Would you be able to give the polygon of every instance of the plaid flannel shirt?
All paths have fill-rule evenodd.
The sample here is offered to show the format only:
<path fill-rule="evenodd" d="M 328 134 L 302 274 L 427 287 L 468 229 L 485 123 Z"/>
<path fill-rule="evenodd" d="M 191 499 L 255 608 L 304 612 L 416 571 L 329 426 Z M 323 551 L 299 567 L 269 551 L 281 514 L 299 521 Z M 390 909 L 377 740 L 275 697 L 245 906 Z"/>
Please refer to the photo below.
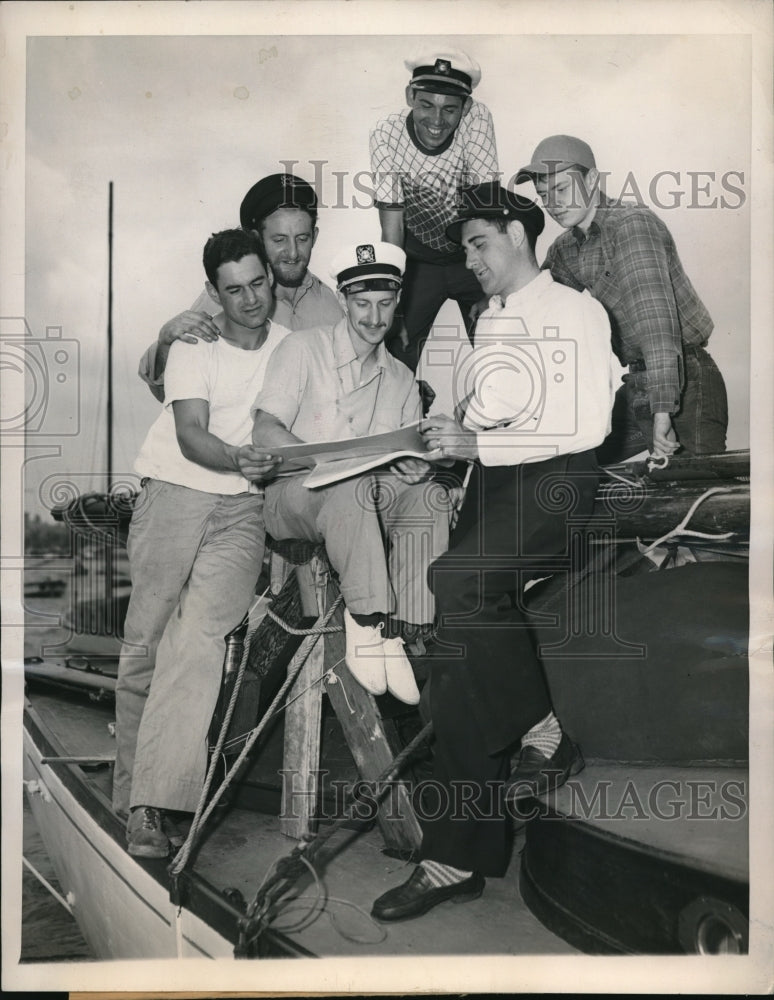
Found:
<path fill-rule="evenodd" d="M 414 142 L 409 131 L 410 112 L 407 108 L 378 122 L 370 134 L 370 153 L 376 206 L 384 208 L 403 208 L 406 228 L 419 242 L 440 254 L 459 254 L 460 248 L 446 238 L 445 229 L 456 218 L 459 192 L 462 187 L 498 178 L 498 165 L 493 122 L 488 107 L 474 100 L 467 114 L 463 116 L 447 147 L 433 153 L 424 152 Z"/>
<path fill-rule="evenodd" d="M 664 223 L 649 209 L 643 206 L 622 205 L 603 197 L 587 233 L 576 227 L 560 235 L 549 249 L 542 267 L 550 269 L 555 280 L 580 290 L 587 289 L 607 308 L 611 323 L 614 349 L 624 365 L 643 359 L 645 364 L 651 413 L 679 411 L 682 382 L 682 345 L 704 345 L 712 332 L 713 322 L 684 271 L 673 239 Z"/>

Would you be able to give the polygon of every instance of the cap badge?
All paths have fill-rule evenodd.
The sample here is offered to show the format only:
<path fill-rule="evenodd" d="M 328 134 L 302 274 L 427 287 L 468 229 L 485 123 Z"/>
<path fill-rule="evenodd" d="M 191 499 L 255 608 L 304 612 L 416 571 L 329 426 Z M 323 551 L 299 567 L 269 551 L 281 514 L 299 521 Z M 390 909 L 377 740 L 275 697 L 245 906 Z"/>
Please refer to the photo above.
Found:
<path fill-rule="evenodd" d="M 357 246 L 356 251 L 357 262 L 361 265 L 368 264 L 372 264 L 376 262 L 376 258 L 374 246 L 370 244 L 366 244 Z"/>
<path fill-rule="evenodd" d="M 451 71 L 451 65 L 450 61 L 442 59 L 436 59 L 434 66 L 434 71 L 439 74 L 448 75 Z"/>

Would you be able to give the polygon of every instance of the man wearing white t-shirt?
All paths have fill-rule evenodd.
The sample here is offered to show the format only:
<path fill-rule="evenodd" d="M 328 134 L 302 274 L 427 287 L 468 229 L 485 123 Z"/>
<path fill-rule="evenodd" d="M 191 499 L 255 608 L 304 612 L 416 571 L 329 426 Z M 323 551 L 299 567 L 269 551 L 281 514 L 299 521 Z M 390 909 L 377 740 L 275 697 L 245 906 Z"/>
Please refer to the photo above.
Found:
<path fill-rule="evenodd" d="M 263 482 L 275 473 L 278 462 L 251 444 L 250 404 L 261 387 L 269 355 L 288 331 L 270 322 L 272 273 L 259 239 L 243 230 L 227 230 L 209 238 L 203 256 L 209 292 L 224 309 L 215 319 L 221 335 L 213 342 L 191 345 L 179 340 L 172 345 L 166 368 L 164 409 L 149 431 L 134 467 L 144 482 L 134 510 L 127 543 L 133 587 L 126 618 L 116 692 L 117 751 L 113 791 L 113 808 L 121 815 L 128 813 L 127 836 L 129 853 L 143 857 L 166 857 L 169 847 L 164 811 L 194 812 L 206 770 L 206 737 L 220 687 L 226 635 L 241 622 L 254 595 L 264 552 Z"/>

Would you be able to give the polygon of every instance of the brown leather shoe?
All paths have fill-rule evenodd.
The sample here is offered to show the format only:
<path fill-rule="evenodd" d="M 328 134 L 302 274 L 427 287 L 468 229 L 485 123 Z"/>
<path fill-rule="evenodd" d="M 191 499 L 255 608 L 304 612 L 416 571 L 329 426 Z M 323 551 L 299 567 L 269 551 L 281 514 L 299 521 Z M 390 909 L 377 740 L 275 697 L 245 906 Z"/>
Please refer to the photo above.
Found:
<path fill-rule="evenodd" d="M 161 811 L 161 819 L 162 831 L 167 837 L 171 846 L 177 849 L 181 847 L 185 841 L 186 835 L 180 827 L 165 813 Z M 124 824 L 128 823 L 130 813 L 121 809 L 114 809 L 115 814 Z"/>
<path fill-rule="evenodd" d="M 169 855 L 170 842 L 162 827 L 162 815 L 159 809 L 145 806 L 132 808 L 127 824 L 126 834 L 129 854 L 136 857 L 153 858 L 165 858 Z"/>
<path fill-rule="evenodd" d="M 485 886 L 485 878 L 476 872 L 463 881 L 439 887 L 433 885 L 423 867 L 418 865 L 408 880 L 401 885 L 383 894 L 373 904 L 371 914 L 375 919 L 382 921 L 395 921 L 413 918 L 422 915 L 438 904 L 450 899 L 455 903 L 465 902 L 480 897 Z"/>
<path fill-rule="evenodd" d="M 559 747 L 549 759 L 533 746 L 527 746 L 522 749 L 516 766 L 504 785 L 506 802 L 511 803 L 527 798 L 542 795 L 559 787 L 566 782 L 567 778 L 580 772 L 585 765 L 580 749 L 563 732 Z"/>

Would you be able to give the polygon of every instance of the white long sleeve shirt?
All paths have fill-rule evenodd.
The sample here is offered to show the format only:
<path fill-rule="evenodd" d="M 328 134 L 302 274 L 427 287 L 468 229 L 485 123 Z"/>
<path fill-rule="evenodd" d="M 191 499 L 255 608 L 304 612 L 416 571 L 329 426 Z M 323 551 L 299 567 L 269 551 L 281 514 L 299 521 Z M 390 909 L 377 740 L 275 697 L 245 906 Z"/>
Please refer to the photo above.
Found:
<path fill-rule="evenodd" d="M 599 446 L 610 431 L 613 401 L 622 370 L 611 348 L 610 326 L 605 308 L 587 292 L 581 293 L 555 282 L 548 271 L 544 271 L 504 302 L 496 295 L 477 322 L 474 350 L 457 374 L 458 398 L 467 398 L 463 425 L 476 431 L 479 458 L 483 465 L 514 465 L 587 450 Z"/>

